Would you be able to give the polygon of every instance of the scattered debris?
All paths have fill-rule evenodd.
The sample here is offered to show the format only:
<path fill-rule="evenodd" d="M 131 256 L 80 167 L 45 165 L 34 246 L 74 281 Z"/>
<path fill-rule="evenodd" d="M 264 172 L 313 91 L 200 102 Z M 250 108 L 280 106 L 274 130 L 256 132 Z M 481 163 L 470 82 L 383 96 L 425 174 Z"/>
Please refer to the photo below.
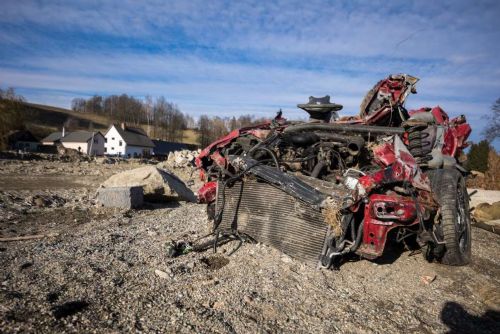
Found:
<path fill-rule="evenodd" d="M 493 221 L 485 221 L 487 222 L 478 221 L 474 223 L 474 226 L 493 233 L 500 235 L 500 220 L 495 220 Z"/>
<path fill-rule="evenodd" d="M 181 241 L 171 241 L 166 244 L 166 250 L 168 257 L 173 258 L 182 255 L 187 254 L 193 250 L 193 248 L 191 244 L 187 242 Z"/>
<path fill-rule="evenodd" d="M 180 151 L 170 152 L 167 159 L 167 164 L 175 168 L 183 168 L 189 166 L 193 166 L 194 160 L 199 154 L 201 150 L 196 151 L 182 150 Z"/>

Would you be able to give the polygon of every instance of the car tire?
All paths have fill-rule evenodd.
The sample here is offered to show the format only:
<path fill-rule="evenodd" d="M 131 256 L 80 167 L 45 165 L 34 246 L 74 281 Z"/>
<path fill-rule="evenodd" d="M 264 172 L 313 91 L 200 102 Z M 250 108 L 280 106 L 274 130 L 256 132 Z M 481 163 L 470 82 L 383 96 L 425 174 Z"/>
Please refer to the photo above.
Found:
<path fill-rule="evenodd" d="M 467 265 L 471 260 L 471 220 L 469 208 L 469 200 L 464 178 L 460 172 L 454 169 L 442 169 L 431 171 L 427 174 L 431 182 L 431 188 L 440 207 L 434 228 L 434 232 L 436 236 L 440 241 L 444 241 L 444 245 L 440 244 L 427 251 L 427 255 L 435 259 L 444 264 L 455 266 L 460 266 Z"/>

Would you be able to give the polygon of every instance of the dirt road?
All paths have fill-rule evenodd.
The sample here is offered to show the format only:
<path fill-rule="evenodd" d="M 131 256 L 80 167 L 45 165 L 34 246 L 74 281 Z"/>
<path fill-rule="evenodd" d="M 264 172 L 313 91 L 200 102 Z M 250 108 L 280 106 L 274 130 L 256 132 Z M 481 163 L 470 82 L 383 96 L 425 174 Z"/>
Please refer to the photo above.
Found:
<path fill-rule="evenodd" d="M 0 237 L 40 233 L 58 233 L 58 236 L 36 240 L 0 243 L 0 332 L 95 332 L 102 333 L 132 331 L 155 332 L 208 332 L 231 333 L 279 332 L 426 333 L 444 332 L 457 333 L 498 333 L 500 326 L 500 236 L 479 229 L 473 228 L 473 263 L 465 267 L 449 267 L 426 262 L 421 254 L 413 253 L 395 245 L 385 258 L 375 262 L 353 258 L 337 271 L 311 269 L 271 248 L 257 244 L 245 244 L 232 255 L 227 254 L 238 245 L 230 243 L 219 248 L 216 254 L 211 251 L 191 253 L 172 259 L 167 256 L 167 244 L 172 239 L 194 240 L 206 233 L 208 223 L 204 206 L 195 204 L 171 202 L 161 207 L 134 211 L 122 211 L 97 207 L 93 198 L 97 184 L 117 170 L 129 168 L 133 165 L 112 166 L 96 164 L 42 162 L 33 162 L 29 167 L 17 162 L 0 163 L 0 183 L 24 173 L 34 176 L 27 187 L 20 182 L 11 182 L 9 187 L 0 184 Z M 43 176 L 57 179 L 47 184 Z M 65 185 L 51 188 L 51 184 Z"/>

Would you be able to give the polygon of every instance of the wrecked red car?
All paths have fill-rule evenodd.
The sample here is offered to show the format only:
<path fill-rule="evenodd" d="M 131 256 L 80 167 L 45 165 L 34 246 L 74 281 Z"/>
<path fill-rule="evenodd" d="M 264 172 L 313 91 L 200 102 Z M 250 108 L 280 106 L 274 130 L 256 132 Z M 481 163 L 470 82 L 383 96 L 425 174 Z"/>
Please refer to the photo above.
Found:
<path fill-rule="evenodd" d="M 354 253 L 369 260 L 382 256 L 388 239 L 398 242 L 413 241 L 417 246 L 422 247 L 427 258 L 451 265 L 464 265 L 470 262 L 471 242 L 469 199 L 465 185 L 466 170 L 461 166 L 462 153 L 471 130 L 464 116 L 451 119 L 440 107 L 407 110 L 404 106 L 406 98 L 416 91 L 417 78 L 404 74 L 397 74 L 380 81 L 366 94 L 357 117 L 338 117 L 343 105 L 331 102 L 329 95 L 321 98 L 310 97 L 308 103 L 297 105 L 311 116 L 308 122 L 288 122 L 280 112 L 273 120 L 261 125 L 236 130 L 206 147 L 196 159 L 196 164 L 205 183 L 198 193 L 198 201 L 208 204 L 208 211 L 214 222 L 215 242 L 224 236 L 252 239 L 272 246 L 293 257 L 310 264 L 328 268 L 335 267 L 347 256 Z"/>

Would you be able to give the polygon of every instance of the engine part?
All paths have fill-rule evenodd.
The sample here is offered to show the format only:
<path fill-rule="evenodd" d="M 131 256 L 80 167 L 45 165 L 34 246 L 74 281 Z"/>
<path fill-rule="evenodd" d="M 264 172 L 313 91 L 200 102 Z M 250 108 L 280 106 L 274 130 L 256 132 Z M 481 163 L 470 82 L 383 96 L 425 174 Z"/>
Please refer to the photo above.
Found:
<path fill-rule="evenodd" d="M 320 138 L 317 134 L 313 133 L 294 133 L 292 134 L 288 134 L 283 136 L 283 140 L 288 143 L 301 147 L 305 147 L 313 144 L 319 141 L 321 139 Z"/>
<path fill-rule="evenodd" d="M 405 130 L 404 128 L 395 127 L 375 126 L 362 125 L 342 124 L 336 124 L 332 123 L 324 124 L 307 123 L 303 124 L 292 125 L 288 127 L 284 130 L 284 133 L 300 132 L 311 131 L 324 131 L 341 132 L 360 133 L 376 135 L 392 135 L 396 134 L 400 135 L 404 134 Z"/>
<path fill-rule="evenodd" d="M 299 104 L 296 106 L 309 113 L 310 117 L 309 122 L 318 122 L 327 123 L 331 120 L 333 113 L 342 109 L 343 107 L 342 105 L 330 102 L 330 97 L 331 96 L 327 95 L 321 98 L 317 98 L 312 96 L 309 97 L 309 102 L 306 104 Z"/>

